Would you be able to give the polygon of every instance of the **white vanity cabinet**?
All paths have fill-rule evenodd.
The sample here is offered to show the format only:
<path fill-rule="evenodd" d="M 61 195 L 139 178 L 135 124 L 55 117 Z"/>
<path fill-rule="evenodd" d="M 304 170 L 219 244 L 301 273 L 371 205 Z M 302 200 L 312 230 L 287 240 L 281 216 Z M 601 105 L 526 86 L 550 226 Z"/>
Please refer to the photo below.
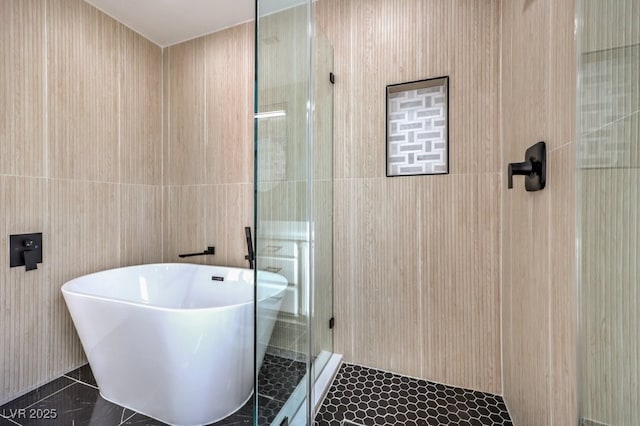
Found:
<path fill-rule="evenodd" d="M 305 233 L 299 222 L 270 222 L 265 227 L 267 232 L 260 232 L 256 241 L 257 269 L 279 274 L 285 277 L 288 282 L 281 308 L 281 312 L 295 316 L 306 315 L 307 309 L 304 302 L 308 280 L 308 242 L 304 240 Z"/>

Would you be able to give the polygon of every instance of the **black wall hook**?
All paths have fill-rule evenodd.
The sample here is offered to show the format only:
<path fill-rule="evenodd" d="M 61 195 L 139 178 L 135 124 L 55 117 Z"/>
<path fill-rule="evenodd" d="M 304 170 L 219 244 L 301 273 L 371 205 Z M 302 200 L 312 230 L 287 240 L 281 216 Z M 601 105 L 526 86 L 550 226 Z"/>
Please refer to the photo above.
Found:
<path fill-rule="evenodd" d="M 525 176 L 525 187 L 526 191 L 538 191 L 544 189 L 546 182 L 546 147 L 545 142 L 541 141 L 528 148 L 525 154 L 525 161 L 520 163 L 508 163 L 508 189 L 513 188 L 513 175 L 521 175 Z"/>

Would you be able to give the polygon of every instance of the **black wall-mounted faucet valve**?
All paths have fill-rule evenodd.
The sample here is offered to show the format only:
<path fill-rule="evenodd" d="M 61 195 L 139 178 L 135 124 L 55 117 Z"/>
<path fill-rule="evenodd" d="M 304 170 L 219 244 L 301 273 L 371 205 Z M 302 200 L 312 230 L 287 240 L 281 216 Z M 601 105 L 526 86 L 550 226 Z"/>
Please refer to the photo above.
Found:
<path fill-rule="evenodd" d="M 528 148 L 525 154 L 525 161 L 518 163 L 508 163 L 508 189 L 513 188 L 513 175 L 519 175 L 525 176 L 525 187 L 526 191 L 538 191 L 543 189 L 546 184 L 546 147 L 545 142 L 541 141 Z"/>
<path fill-rule="evenodd" d="M 42 263 L 43 259 L 42 254 L 42 233 L 35 233 L 31 234 L 22 234 L 10 235 L 10 267 L 25 266 L 25 271 L 37 270 L 37 263 Z"/>

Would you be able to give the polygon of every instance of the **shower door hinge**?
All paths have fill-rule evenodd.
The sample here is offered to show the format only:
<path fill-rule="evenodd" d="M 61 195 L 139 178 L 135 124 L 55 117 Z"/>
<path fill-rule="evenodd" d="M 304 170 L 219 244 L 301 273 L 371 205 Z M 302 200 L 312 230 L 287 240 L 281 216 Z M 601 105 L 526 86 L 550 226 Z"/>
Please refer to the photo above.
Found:
<path fill-rule="evenodd" d="M 330 72 L 329 76 L 329 80 L 331 84 L 335 84 L 335 74 L 332 72 Z"/>
<path fill-rule="evenodd" d="M 329 321 L 329 329 L 333 329 L 335 325 L 335 319 L 333 316 Z"/>
<path fill-rule="evenodd" d="M 279 426 L 289 426 L 289 421 L 288 417 L 284 417 L 284 418 L 281 422 Z"/>

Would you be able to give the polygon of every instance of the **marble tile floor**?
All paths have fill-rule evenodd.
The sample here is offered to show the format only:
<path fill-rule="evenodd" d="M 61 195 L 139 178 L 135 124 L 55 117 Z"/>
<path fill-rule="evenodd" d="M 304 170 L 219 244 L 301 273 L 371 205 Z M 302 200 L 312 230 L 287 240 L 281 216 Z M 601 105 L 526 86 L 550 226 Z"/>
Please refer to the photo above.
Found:
<path fill-rule="evenodd" d="M 468 426 L 501 425 L 513 425 L 503 400 L 500 396 L 438 384 L 356 365 L 344 363 L 341 367 L 327 394 L 315 419 L 315 426 L 416 425 L 464 425 Z M 0 407 L 0 426 L 30 425 L 113 426 L 130 425 L 163 426 L 163 423 L 106 401 L 100 397 L 96 383 L 89 366 L 85 365 Z M 265 358 L 259 377 L 258 407 L 259 425 L 269 425 L 305 373 L 304 363 L 268 353 Z M 212 426 L 252 425 L 253 399 L 237 412 Z"/>
<path fill-rule="evenodd" d="M 270 350 L 277 350 L 302 354 L 307 353 L 307 328 L 305 323 L 301 322 L 297 319 L 285 314 L 281 314 L 275 324 L 270 341 Z"/>
<path fill-rule="evenodd" d="M 153 426 L 163 426 L 163 423 L 107 401 L 100 396 L 96 382 L 89 366 L 85 365 L 58 378 L 0 407 L 0 426 L 33 426 L 38 425 L 59 426 L 121 426 L 130 425 Z M 266 354 L 259 378 L 259 425 L 270 424 L 304 375 L 305 367 L 303 363 L 272 355 Z M 253 416 L 253 397 L 238 411 L 225 419 L 210 425 L 219 426 L 251 425 Z"/>

